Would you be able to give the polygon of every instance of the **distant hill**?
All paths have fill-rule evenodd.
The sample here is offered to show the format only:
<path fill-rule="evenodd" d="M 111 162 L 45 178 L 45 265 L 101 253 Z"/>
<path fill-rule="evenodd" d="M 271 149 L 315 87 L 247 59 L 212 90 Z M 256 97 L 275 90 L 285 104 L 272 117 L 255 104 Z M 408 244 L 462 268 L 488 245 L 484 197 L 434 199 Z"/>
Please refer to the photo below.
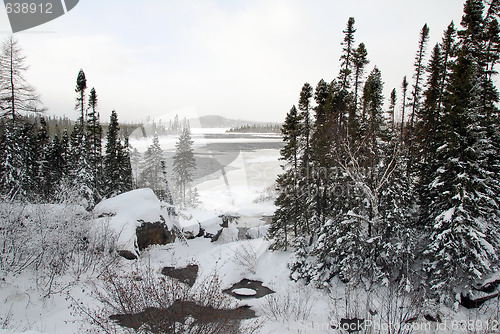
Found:
<path fill-rule="evenodd" d="M 220 116 L 214 115 L 209 115 L 207 116 L 200 116 L 199 118 L 191 119 L 189 120 L 190 126 L 194 128 L 200 126 L 203 128 L 240 128 L 246 126 L 261 126 L 271 124 L 276 124 L 278 123 L 260 122 L 240 120 L 231 119 Z"/>

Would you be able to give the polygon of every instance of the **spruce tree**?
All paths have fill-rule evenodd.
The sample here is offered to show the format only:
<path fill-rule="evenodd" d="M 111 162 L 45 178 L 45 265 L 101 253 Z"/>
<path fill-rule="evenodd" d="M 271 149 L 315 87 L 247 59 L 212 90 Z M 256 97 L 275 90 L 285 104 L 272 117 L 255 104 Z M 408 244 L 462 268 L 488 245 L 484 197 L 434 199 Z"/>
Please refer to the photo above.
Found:
<path fill-rule="evenodd" d="M 130 156 L 132 169 L 133 173 L 133 188 L 137 188 L 139 185 L 140 165 L 142 157 L 142 155 L 135 146 L 130 152 Z M 130 149 L 130 145 L 129 143 L 129 147 Z"/>
<path fill-rule="evenodd" d="M 82 131 L 83 131 L 85 119 L 85 91 L 87 87 L 87 82 L 84 71 L 81 68 L 77 76 L 77 82 L 76 86 L 75 91 L 77 94 L 75 109 L 80 112 L 80 116 L 79 118 L 80 124 Z"/>
<path fill-rule="evenodd" d="M 383 84 L 380 71 L 376 66 L 369 75 L 365 84 L 363 99 L 364 106 L 363 131 L 361 135 L 363 144 L 361 148 L 360 165 L 367 167 L 366 174 L 362 177 L 370 189 L 369 194 L 366 194 L 370 204 L 368 208 L 368 236 L 372 238 L 372 229 L 377 227 L 379 217 L 378 210 L 378 199 L 379 191 L 377 182 L 382 180 L 377 177 L 380 162 L 383 157 L 383 147 L 380 147 L 381 143 L 386 139 L 384 118 L 382 109 L 383 103 Z"/>
<path fill-rule="evenodd" d="M 105 154 L 103 160 L 103 172 L 104 194 L 105 197 L 109 198 L 119 194 L 120 190 L 118 180 L 120 180 L 120 153 L 122 149 L 119 137 L 119 126 L 117 113 L 113 110 L 111 114 L 106 139 Z"/>
<path fill-rule="evenodd" d="M 185 126 L 176 144 L 176 152 L 173 158 L 173 167 L 176 178 L 177 186 L 184 206 L 186 206 L 186 197 L 189 185 L 193 180 L 193 171 L 196 167 L 196 163 L 193 151 L 193 141 L 192 141 L 189 127 Z"/>
<path fill-rule="evenodd" d="M 117 193 L 121 193 L 129 191 L 133 189 L 133 181 L 131 161 L 130 156 L 129 145 L 129 141 L 128 137 L 125 137 L 123 145 L 119 140 L 118 145 L 117 159 L 117 163 L 119 170 L 119 179 L 115 181 Z"/>
<path fill-rule="evenodd" d="M 354 45 L 354 33 L 357 31 L 354 27 L 355 20 L 352 16 L 348 20 L 346 30 L 342 31 L 345 35 L 342 45 L 343 45 L 343 51 L 340 59 L 341 61 L 341 70 L 339 76 L 339 80 L 341 84 L 342 90 L 347 90 L 349 87 L 349 77 L 352 72 L 352 61 Z"/>
<path fill-rule="evenodd" d="M 402 90 L 403 94 L 402 101 L 402 110 L 401 119 L 400 140 L 402 144 L 404 142 L 406 138 L 404 129 L 406 124 L 405 117 L 405 113 L 407 102 L 406 100 L 407 96 L 408 86 L 408 82 L 406 76 L 404 76 L 402 83 Z"/>
<path fill-rule="evenodd" d="M 32 176 L 36 183 L 36 188 L 38 193 L 43 199 L 48 200 L 50 196 L 51 192 L 52 183 L 50 179 L 50 174 L 51 172 L 49 162 L 50 147 L 49 145 L 50 141 L 49 134 L 49 130 L 45 118 L 41 117 L 40 120 L 40 126 L 36 134 L 35 147 L 34 146 L 35 152 L 34 153 L 36 157 L 36 173 Z"/>
<path fill-rule="evenodd" d="M 89 95 L 86 120 L 85 147 L 86 158 L 90 167 L 90 173 L 92 177 L 92 186 L 96 202 L 102 198 L 103 183 L 102 178 L 102 128 L 99 119 L 99 114 L 97 111 L 98 100 L 96 92 L 94 88 L 92 88 Z"/>
<path fill-rule="evenodd" d="M 445 111 L 441 123 L 443 127 L 439 135 L 440 144 L 432 164 L 428 167 L 432 176 L 426 187 L 426 196 L 431 199 L 428 211 L 423 218 L 430 236 L 425 252 L 427 261 L 425 267 L 429 274 L 429 280 L 433 291 L 444 299 L 455 301 L 458 290 L 469 290 L 474 282 L 493 272 L 497 266 L 498 230 L 496 221 L 499 195 L 497 177 L 492 177 L 492 170 L 487 162 L 485 148 L 490 147 L 484 126 L 485 113 L 480 100 L 484 70 L 482 59 L 484 41 L 482 1 L 468 0 L 464 7 L 463 30 L 459 31 L 460 43 L 457 58 L 452 68 L 452 73 L 445 103 Z"/>
<path fill-rule="evenodd" d="M 63 144 L 58 135 L 56 134 L 53 138 L 50 144 L 48 154 L 48 164 L 49 170 L 46 176 L 47 182 L 51 185 L 50 190 L 50 196 L 54 195 L 54 189 L 62 182 L 66 172 L 66 162 L 64 158 L 64 149 Z"/>
<path fill-rule="evenodd" d="M 441 111 L 439 108 L 439 103 L 441 91 L 442 77 L 444 76 L 443 57 L 439 44 L 436 44 L 432 52 L 430 61 L 427 70 L 428 73 L 427 88 L 424 94 L 425 99 L 422 108 L 417 111 L 415 130 L 415 143 L 418 148 L 414 150 L 414 154 L 417 165 L 420 163 L 425 163 L 431 154 L 436 151 L 434 136 L 437 132 Z"/>
<path fill-rule="evenodd" d="M 454 59 L 456 46 L 455 43 L 456 30 L 453 22 L 451 22 L 445 31 L 443 39 L 440 45 L 442 52 L 442 72 L 440 88 L 439 96 L 438 101 L 438 110 L 442 110 L 443 101 L 449 79 L 450 72 L 452 60 Z"/>
<path fill-rule="evenodd" d="M 77 95 L 75 108 L 80 114 L 78 119 L 75 123 L 70 136 L 70 148 L 71 146 L 69 164 L 74 179 L 82 172 L 86 174 L 90 172 L 88 170 L 84 171 L 82 170 L 83 166 L 87 166 L 88 162 L 86 158 L 85 135 L 85 125 L 84 121 L 85 109 L 85 99 L 86 79 L 83 70 L 80 70 L 77 77 L 75 91 Z"/>
<path fill-rule="evenodd" d="M 414 125 L 415 116 L 418 111 L 420 107 L 421 91 L 422 91 L 421 82 L 425 68 L 424 61 L 427 43 L 429 39 L 429 29 L 426 23 L 421 30 L 420 35 L 417 54 L 415 57 L 414 67 L 415 67 L 414 82 L 412 94 L 412 109 L 410 119 L 410 130 L 413 131 Z"/>
<path fill-rule="evenodd" d="M 306 235 L 311 235 L 312 231 L 310 221 L 309 206 L 312 199 L 310 198 L 311 180 L 311 144 L 312 126 L 310 114 L 311 109 L 311 99 L 313 96 L 313 88 L 309 83 L 305 83 L 302 88 L 299 99 L 298 108 L 300 111 L 299 117 L 301 122 L 300 127 L 300 137 L 302 155 L 300 165 L 300 175 L 299 186 L 301 196 L 299 200 L 301 218 L 298 225 L 301 225 L 302 231 L 300 231 Z"/>
<path fill-rule="evenodd" d="M 4 138 L 2 156 L 3 175 L 1 181 L 2 193 L 9 199 L 33 199 L 37 192 L 37 169 L 36 142 L 34 126 L 28 122 L 23 122 L 17 121 L 14 123 L 9 121 L 4 130 Z"/>
<path fill-rule="evenodd" d="M 162 179 L 163 175 L 162 170 L 162 162 L 164 159 L 163 152 L 159 143 L 159 139 L 157 134 L 155 132 L 152 143 L 147 149 L 144 155 L 143 167 L 139 179 L 139 185 L 142 187 L 146 187 L 150 188 L 156 193 L 163 191 Z"/>
<path fill-rule="evenodd" d="M 300 172 L 299 168 L 300 130 L 300 120 L 297 109 L 294 105 L 287 114 L 285 121 L 282 127 L 283 140 L 286 145 L 280 150 L 281 158 L 285 163 L 282 167 L 284 171 L 277 179 L 277 186 L 279 194 L 275 202 L 277 209 L 273 217 L 268 236 L 272 241 L 270 248 L 274 250 L 281 249 L 286 250 L 291 243 L 289 239 L 289 235 L 293 231 L 295 236 L 298 236 L 299 206 L 299 196 L 298 183 Z"/>
<path fill-rule="evenodd" d="M 394 131 L 395 129 L 396 121 L 395 116 L 395 112 L 397 100 L 396 89 L 394 88 L 391 92 L 390 99 L 389 104 L 390 102 L 389 109 L 390 119 L 391 131 Z"/>
<path fill-rule="evenodd" d="M 161 170 L 162 176 L 161 180 L 162 186 L 162 190 L 159 194 L 159 199 L 169 204 L 173 205 L 174 203 L 173 197 L 171 191 L 169 184 L 167 170 L 166 163 L 163 159 L 161 162 Z M 195 207 L 196 205 L 195 201 L 196 201 L 195 197 L 196 197 L 194 193 L 191 193 L 192 198 L 187 202 L 190 202 L 191 206 Z"/>
<path fill-rule="evenodd" d="M 369 64 L 369 60 L 367 58 L 367 51 L 364 43 L 360 43 L 357 48 L 353 53 L 354 77 L 354 109 L 357 110 L 358 98 L 358 94 L 364 72 L 364 69 L 367 64 Z"/>
<path fill-rule="evenodd" d="M 312 218 L 313 224 L 313 229 L 319 230 L 319 226 L 325 223 L 328 201 L 328 195 L 330 181 L 328 178 L 331 158 L 330 154 L 332 135 L 328 122 L 328 109 L 327 104 L 329 92 L 329 86 L 324 80 L 320 80 L 315 90 L 314 97 L 316 104 L 314 108 L 315 116 L 313 131 L 311 137 L 311 174 L 313 181 L 310 188 L 313 201 L 310 207 L 312 213 L 314 213 Z"/>

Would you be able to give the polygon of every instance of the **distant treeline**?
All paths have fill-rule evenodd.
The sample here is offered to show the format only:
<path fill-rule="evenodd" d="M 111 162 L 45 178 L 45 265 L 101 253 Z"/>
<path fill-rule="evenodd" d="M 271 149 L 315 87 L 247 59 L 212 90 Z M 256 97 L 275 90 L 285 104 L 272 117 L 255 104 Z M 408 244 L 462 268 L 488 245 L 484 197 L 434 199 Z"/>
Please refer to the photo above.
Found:
<path fill-rule="evenodd" d="M 61 137 L 66 129 L 70 135 L 76 122 L 75 120 L 70 119 L 66 116 L 56 116 L 54 115 L 50 116 L 42 114 L 31 114 L 24 117 L 30 124 L 34 124 L 39 127 L 41 124 L 41 118 L 43 117 L 49 129 L 49 134 L 51 138 L 56 135 Z M 119 137 L 123 138 L 128 137 L 136 130 L 138 130 L 137 132 L 142 134 L 141 128 L 144 125 L 137 123 L 120 123 Z M 168 130 L 164 127 L 153 124 L 149 127 L 153 127 L 153 132 L 157 132 L 161 135 Z M 109 124 L 107 123 L 102 123 L 101 125 L 104 135 L 107 135 Z"/>
<path fill-rule="evenodd" d="M 226 131 L 229 133 L 281 133 L 281 127 L 283 127 L 279 124 L 273 123 L 269 123 L 267 124 L 261 124 L 245 125 L 237 127 L 232 128 Z"/>

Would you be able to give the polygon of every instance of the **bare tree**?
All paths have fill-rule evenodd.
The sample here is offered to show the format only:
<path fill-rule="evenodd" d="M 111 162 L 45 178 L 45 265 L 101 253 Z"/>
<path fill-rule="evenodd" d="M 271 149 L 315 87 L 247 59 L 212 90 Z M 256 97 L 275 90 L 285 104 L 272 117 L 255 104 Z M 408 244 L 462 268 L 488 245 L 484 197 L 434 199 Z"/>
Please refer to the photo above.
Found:
<path fill-rule="evenodd" d="M 15 121 L 16 116 L 23 113 L 41 112 L 45 109 L 40 107 L 41 103 L 38 95 L 33 87 L 29 85 L 23 75 L 29 68 L 25 63 L 25 56 L 23 56 L 17 40 L 12 35 L 2 43 L 0 58 L 0 105 L 1 117 L 10 117 Z"/>

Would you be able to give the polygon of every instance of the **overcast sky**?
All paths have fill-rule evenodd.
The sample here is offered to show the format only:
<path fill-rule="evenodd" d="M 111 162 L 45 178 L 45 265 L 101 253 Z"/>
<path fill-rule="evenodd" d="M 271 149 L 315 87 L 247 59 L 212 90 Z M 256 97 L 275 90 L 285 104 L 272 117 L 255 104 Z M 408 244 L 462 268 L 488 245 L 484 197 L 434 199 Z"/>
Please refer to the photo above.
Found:
<path fill-rule="evenodd" d="M 15 35 L 24 51 L 30 68 L 26 76 L 40 94 L 49 114 L 65 115 L 76 120 L 77 114 L 74 110 L 76 76 L 80 68 L 86 72 L 89 88 L 94 86 L 100 100 L 99 107 L 102 119 L 108 121 L 111 110 L 115 109 L 121 121 L 139 121 L 188 109 L 200 115 L 218 114 L 229 118 L 281 122 L 292 105 L 297 103 L 301 87 L 307 81 L 315 87 L 320 78 L 330 81 L 338 75 L 343 31 L 350 16 L 356 19 L 356 43 L 365 42 L 370 62 L 368 72 L 376 65 L 381 69 L 387 99 L 392 88 L 399 88 L 404 74 L 410 78 L 420 30 L 425 22 L 429 25 L 431 38 L 428 53 L 452 20 L 459 26 L 463 8 L 463 0 L 352 0 L 348 1 L 322 0 L 184 0 L 180 1 L 164 0 L 133 1 L 128 0 L 80 0 L 79 4 L 66 15 L 46 24 Z M 0 7 L 0 37 L 7 38 L 11 32 L 5 10 Z"/>

